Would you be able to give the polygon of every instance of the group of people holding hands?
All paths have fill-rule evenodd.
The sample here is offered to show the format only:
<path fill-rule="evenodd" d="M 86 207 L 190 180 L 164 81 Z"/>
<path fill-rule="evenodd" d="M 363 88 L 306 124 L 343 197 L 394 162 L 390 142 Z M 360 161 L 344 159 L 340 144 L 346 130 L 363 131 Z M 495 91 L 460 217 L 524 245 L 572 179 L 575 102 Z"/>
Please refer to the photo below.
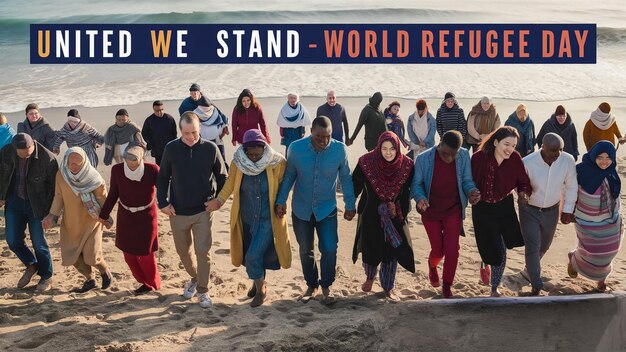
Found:
<path fill-rule="evenodd" d="M 339 212 L 347 222 L 357 217 L 352 259 L 355 263 L 361 255 L 364 274 L 362 290 L 370 293 L 377 275 L 389 300 L 399 300 L 393 289 L 398 265 L 413 273 L 416 269 L 408 219 L 413 199 L 431 245 L 427 269 L 430 285 L 440 287 L 443 298 L 451 298 L 467 205 L 471 205 L 475 239 L 482 261 L 480 279 L 491 288 L 491 296 L 497 297 L 506 265 L 507 249 L 524 246 L 526 267 L 521 273 L 532 285 L 531 295 L 542 295 L 541 259 L 549 250 L 559 219 L 563 224 L 576 223 L 577 246 L 567 257 L 569 276 L 581 275 L 597 282 L 597 290 L 606 291 L 605 280 L 620 246 L 623 228 L 619 213 L 621 184 L 617 171 L 616 145 L 625 141 L 606 102 L 593 111 L 583 133 L 587 151 L 577 166 L 578 150 L 576 128 L 561 104 L 537 135 L 525 105 L 521 103 L 503 125 L 490 98 L 482 97 L 466 118 L 453 93 L 447 93 L 434 118 L 424 100 L 418 100 L 406 126 L 399 115 L 400 102 L 394 101 L 381 111 L 382 93 L 376 92 L 362 110 L 355 130 L 350 136 L 347 115 L 331 90 L 313 118 L 292 92 L 276 118 L 286 156 L 273 149 L 261 105 L 247 88 L 240 94 L 232 114 L 231 132 L 228 119 L 193 83 L 189 96 L 180 104 L 178 124 L 158 100 L 153 105 L 154 112 L 139 129 L 123 108 L 116 113 L 116 121 L 102 136 L 73 109 L 68 112 L 68 120 L 61 130 L 53 131 L 35 104 L 29 104 L 16 135 L 0 115 L 0 206 L 5 206 L 6 238 L 10 248 L 26 267 L 16 287 L 25 288 L 35 274 L 41 276 L 35 290 L 44 291 L 52 286 L 52 261 L 43 231 L 59 223 L 62 265 L 73 265 L 86 279 L 74 292 L 86 292 L 98 286 L 95 273 L 99 271 L 103 290 L 110 286 L 113 278 L 102 253 L 102 231 L 115 225 L 116 243 L 136 280 L 141 284 L 134 292 L 140 294 L 161 288 L 155 253 L 158 249 L 158 210 L 168 216 L 177 253 L 189 277 L 182 294 L 189 299 L 195 295 L 202 308 L 213 305 L 209 290 L 213 215 L 233 196 L 230 212 L 230 255 L 233 266 L 244 265 L 252 284 L 248 293 L 253 307 L 263 304 L 267 297 L 266 271 L 290 268 L 292 259 L 290 230 L 287 225 L 287 204 L 291 192 L 291 220 L 306 284 L 302 300 L 307 301 L 321 294 L 321 303 L 329 305 L 337 301 L 331 289 L 336 273 Z M 351 169 L 346 151 L 364 127 L 366 152 Z M 113 164 L 109 187 L 96 168 L 99 162 L 95 150 L 102 144 L 105 149 L 105 165 Z M 223 137 L 231 133 L 235 153 L 227 165 Z M 56 158 L 63 140 L 69 147 L 58 164 Z M 344 211 L 338 209 L 336 192 L 343 192 Z M 34 253 L 25 244 L 25 230 L 28 226 Z M 320 253 L 319 268 L 314 254 L 315 232 Z M 144 161 L 149 150 L 157 163 Z M 110 214 L 117 203 L 118 208 L 115 220 Z M 438 265 L 443 261 L 441 278 Z"/>

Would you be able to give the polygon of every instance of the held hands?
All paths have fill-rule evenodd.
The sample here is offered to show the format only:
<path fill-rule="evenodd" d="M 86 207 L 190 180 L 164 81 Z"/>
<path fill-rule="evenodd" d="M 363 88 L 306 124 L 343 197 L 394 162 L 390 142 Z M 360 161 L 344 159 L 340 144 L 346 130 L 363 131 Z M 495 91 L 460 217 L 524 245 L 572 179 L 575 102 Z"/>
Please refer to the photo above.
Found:
<path fill-rule="evenodd" d="M 275 205 L 275 213 L 277 217 L 282 218 L 284 217 L 286 213 L 286 209 L 285 205 L 282 205 L 279 204 Z"/>
<path fill-rule="evenodd" d="M 480 201 L 481 197 L 481 194 L 479 190 L 477 189 L 476 189 L 469 193 L 469 202 L 471 205 L 475 205 L 476 204 Z"/>
<path fill-rule="evenodd" d="M 204 203 L 206 208 L 206 212 L 211 212 L 216 211 L 220 209 L 222 205 L 220 201 L 216 198 L 215 198 Z"/>
<path fill-rule="evenodd" d="M 429 206 L 429 203 L 427 199 L 421 199 L 416 205 L 416 209 L 419 214 L 420 212 L 420 214 L 425 212 Z"/>
<path fill-rule="evenodd" d="M 113 222 L 111 219 L 110 221 L 105 219 L 99 218 L 96 220 L 103 225 L 106 229 L 110 229 L 112 227 L 113 223 Z"/>
<path fill-rule="evenodd" d="M 55 225 L 54 217 L 52 214 L 48 214 L 42 221 L 42 226 L 44 230 L 47 230 L 51 228 Z"/>
<path fill-rule="evenodd" d="M 174 207 L 170 204 L 169 205 L 165 207 L 160 209 L 163 213 L 169 216 L 174 216 L 176 215 Z"/>
<path fill-rule="evenodd" d="M 566 213 L 564 211 L 561 215 L 561 222 L 564 224 L 575 223 L 576 220 L 574 214 L 570 213 Z"/>
<path fill-rule="evenodd" d="M 524 205 L 524 206 L 528 205 L 529 199 L 529 197 L 527 193 L 523 192 L 519 194 L 518 200 L 519 204 Z"/>
<path fill-rule="evenodd" d="M 354 218 L 356 214 L 356 210 L 345 210 L 344 213 L 344 219 L 348 221 L 350 221 Z"/>

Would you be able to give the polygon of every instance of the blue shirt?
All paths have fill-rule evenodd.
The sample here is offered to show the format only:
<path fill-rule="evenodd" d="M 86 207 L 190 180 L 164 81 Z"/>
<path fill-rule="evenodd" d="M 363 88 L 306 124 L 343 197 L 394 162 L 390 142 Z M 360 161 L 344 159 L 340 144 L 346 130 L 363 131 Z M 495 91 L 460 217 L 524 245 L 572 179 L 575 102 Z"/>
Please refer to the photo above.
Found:
<path fill-rule="evenodd" d="M 312 213 L 317 221 L 321 221 L 332 213 L 337 208 L 336 195 L 336 184 L 338 175 L 342 188 L 346 210 L 355 210 L 355 196 L 347 154 L 346 145 L 332 139 L 326 149 L 317 152 L 312 145 L 311 135 L 292 143 L 288 151 L 287 164 L 285 174 L 279 189 L 276 201 L 276 205 L 285 205 L 291 188 L 295 187 L 292 198 L 292 209 L 295 216 L 304 221 L 310 221 Z"/>

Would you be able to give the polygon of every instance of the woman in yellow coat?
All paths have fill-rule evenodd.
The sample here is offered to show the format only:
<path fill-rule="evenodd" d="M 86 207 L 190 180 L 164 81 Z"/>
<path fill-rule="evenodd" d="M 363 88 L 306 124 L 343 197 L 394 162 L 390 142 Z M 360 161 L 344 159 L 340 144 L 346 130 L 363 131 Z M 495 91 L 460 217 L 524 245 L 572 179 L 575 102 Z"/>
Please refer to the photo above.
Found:
<path fill-rule="evenodd" d="M 43 225 L 46 229 L 52 227 L 63 211 L 63 215 L 60 225 L 60 238 L 62 265 L 66 266 L 73 265 L 86 279 L 82 287 L 72 290 L 72 292 L 83 293 L 96 287 L 95 277 L 92 267 L 98 268 L 102 277 L 102 289 L 110 287 L 112 276 L 102 254 L 102 229 L 103 225 L 99 220 L 100 209 L 106 200 L 107 192 L 105 182 L 100 174 L 91 164 L 84 150 L 78 146 L 67 149 L 62 163 L 56 176 L 55 195 L 49 214 L 43 219 Z"/>
<path fill-rule="evenodd" d="M 286 218 L 278 218 L 272 210 L 280 183 L 284 175 L 286 164 L 285 158 L 270 147 L 259 129 L 251 129 L 244 134 L 243 143 L 236 151 L 230 167 L 228 179 L 216 199 L 207 204 L 208 209 L 212 211 L 219 209 L 233 193 L 234 197 L 231 212 L 231 234 L 230 249 L 232 264 L 238 266 L 245 264 L 248 277 L 255 281 L 247 295 L 254 298 L 250 304 L 254 307 L 262 305 L 266 297 L 265 269 L 277 270 L 281 268 L 289 268 L 291 264 L 291 251 Z"/>

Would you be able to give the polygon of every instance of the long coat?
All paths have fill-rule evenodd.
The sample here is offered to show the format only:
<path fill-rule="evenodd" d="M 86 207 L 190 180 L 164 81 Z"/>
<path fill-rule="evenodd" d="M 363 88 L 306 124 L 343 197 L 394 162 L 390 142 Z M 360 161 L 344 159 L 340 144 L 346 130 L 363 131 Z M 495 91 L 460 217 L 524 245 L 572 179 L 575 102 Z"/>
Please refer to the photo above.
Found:
<path fill-rule="evenodd" d="M 229 171 L 229 175 L 221 191 L 217 197 L 223 204 L 233 193 L 233 202 L 231 207 L 230 226 L 230 247 L 231 261 L 233 265 L 238 267 L 242 264 L 245 253 L 243 253 L 243 227 L 240 212 L 240 191 L 242 180 L 244 175 L 234 162 L 232 162 Z M 282 162 L 266 168 L 269 190 L 269 199 L 270 215 L 274 240 L 274 244 L 281 268 L 290 268 L 292 258 L 286 217 L 281 218 L 277 217 L 274 211 L 274 206 L 279 186 L 284 176 L 286 165 L 286 161 Z"/>
<path fill-rule="evenodd" d="M 107 219 L 117 201 L 129 207 L 141 207 L 151 204 L 147 209 L 133 213 L 120 205 L 117 210 L 116 233 L 115 246 L 124 252 L 132 255 L 145 256 L 158 250 L 157 204 L 155 200 L 156 182 L 159 169 L 156 164 L 144 163 L 145 171 L 140 181 L 133 181 L 127 178 L 124 173 L 124 163 L 113 165 L 111 172 L 111 183 L 110 190 L 100 214 L 100 218 Z"/>
<path fill-rule="evenodd" d="M 378 212 L 378 207 L 381 202 L 371 187 L 359 165 L 357 165 L 352 175 L 355 195 L 361 197 L 357 211 L 359 217 L 356 236 L 353 249 L 353 263 L 357 260 L 359 252 L 362 252 L 362 262 L 375 266 L 382 262 L 388 262 L 395 258 L 401 266 L 411 272 L 415 272 L 414 257 L 409 229 L 406 218 L 410 208 L 410 186 L 414 172 L 413 168 L 411 174 L 405 183 L 396 199 L 399 203 L 404 216 L 404 220 L 392 219 L 395 228 L 402 239 L 401 245 L 394 249 L 385 239 Z"/>
<path fill-rule="evenodd" d="M 56 176 L 55 196 L 50 209 L 50 214 L 59 216 L 63 209 L 63 215 L 60 226 L 60 243 L 61 249 L 62 265 L 67 266 L 74 264 L 82 252 L 84 261 L 87 265 L 94 266 L 98 264 L 103 260 L 102 249 L 102 224 L 90 216 L 85 207 L 80 197 L 75 194 L 64 179 L 59 171 Z M 93 191 L 97 201 L 100 206 L 104 204 L 107 194 L 106 185 L 103 183 L 100 187 Z"/>

